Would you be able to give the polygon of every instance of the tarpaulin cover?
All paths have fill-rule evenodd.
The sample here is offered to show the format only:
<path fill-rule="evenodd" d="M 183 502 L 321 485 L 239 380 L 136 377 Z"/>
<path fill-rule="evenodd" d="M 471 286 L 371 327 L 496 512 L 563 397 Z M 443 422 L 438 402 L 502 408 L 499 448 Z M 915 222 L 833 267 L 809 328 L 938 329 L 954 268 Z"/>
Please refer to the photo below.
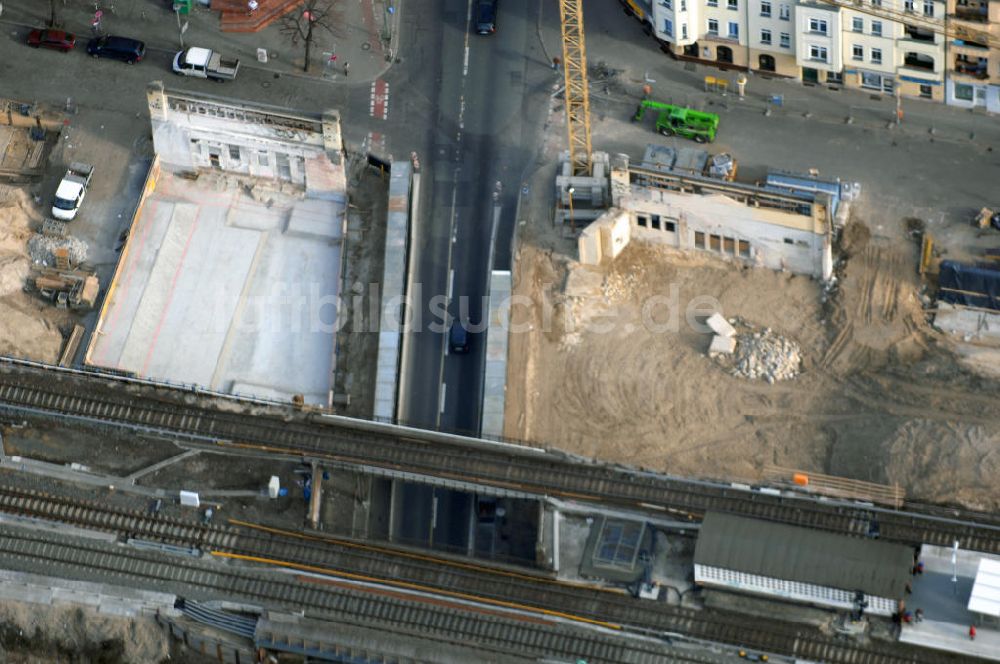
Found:
<path fill-rule="evenodd" d="M 1000 270 L 993 270 L 946 260 L 941 262 L 939 277 L 939 298 L 946 302 L 961 305 L 1000 310 Z"/>

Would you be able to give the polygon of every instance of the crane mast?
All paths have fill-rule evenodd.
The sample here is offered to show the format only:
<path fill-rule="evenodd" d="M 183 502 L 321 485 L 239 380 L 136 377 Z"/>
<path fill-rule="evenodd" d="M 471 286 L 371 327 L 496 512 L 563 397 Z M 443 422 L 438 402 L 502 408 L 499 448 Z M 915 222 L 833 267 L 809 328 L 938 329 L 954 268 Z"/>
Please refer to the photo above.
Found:
<path fill-rule="evenodd" d="M 565 90 L 565 102 L 570 161 L 574 176 L 589 176 L 592 172 L 592 156 L 588 83 L 582 5 L 582 0 L 559 0 L 560 7 Z"/>

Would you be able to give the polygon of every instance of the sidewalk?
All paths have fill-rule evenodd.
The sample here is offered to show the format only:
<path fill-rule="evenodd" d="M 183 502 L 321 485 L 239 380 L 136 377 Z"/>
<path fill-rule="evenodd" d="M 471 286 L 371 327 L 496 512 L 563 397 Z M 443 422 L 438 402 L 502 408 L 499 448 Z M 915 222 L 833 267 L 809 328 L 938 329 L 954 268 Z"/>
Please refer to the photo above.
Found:
<path fill-rule="evenodd" d="M 833 124 L 850 124 L 880 133 L 958 142 L 981 148 L 988 146 L 1000 147 L 1000 118 L 993 117 L 978 109 L 974 111 L 909 97 L 902 99 L 904 117 L 900 126 L 887 127 L 895 114 L 895 98 L 890 95 L 842 88 L 834 92 L 824 85 L 807 85 L 791 79 L 771 78 L 750 74 L 743 101 L 735 93 L 739 70 L 722 71 L 716 66 L 676 60 L 661 52 L 656 41 L 645 34 L 637 21 L 623 14 L 619 3 L 587 1 L 586 5 L 588 64 L 591 72 L 590 91 L 595 97 L 624 102 L 633 106 L 641 99 L 643 84 L 652 85 L 652 99 L 717 112 L 720 107 L 731 109 L 741 108 L 763 114 L 769 106 L 775 120 L 790 117 Z M 540 38 L 549 53 L 558 53 L 559 39 L 558 10 L 545 5 L 541 22 Z M 704 80 L 708 75 L 729 81 L 729 91 L 726 96 L 704 90 Z M 605 82 L 594 74 L 602 65 L 619 73 L 610 83 L 608 95 L 604 93 Z M 775 94 L 783 97 L 780 108 L 770 102 Z"/>
<path fill-rule="evenodd" d="M 371 82 L 387 71 L 398 50 L 399 0 L 341 0 L 330 20 L 335 33 L 319 28 L 314 29 L 310 73 L 303 72 L 304 45 L 293 45 L 290 36 L 282 33 L 280 20 L 256 33 L 223 33 L 220 29 L 219 13 L 195 2 L 189 15 L 180 15 L 180 21 L 189 25 L 183 36 L 184 46 L 205 46 L 241 60 L 241 67 L 344 83 Z M 171 53 L 180 49 L 177 16 L 163 0 L 103 1 L 102 34 L 112 34 L 130 37 L 144 41 L 148 50 Z M 49 3 L 36 0 L 7 0 L 3 5 L 2 22 L 27 28 L 44 27 L 49 19 Z M 92 37 L 93 5 L 89 3 L 56 4 L 59 27 L 78 35 L 78 49 L 85 49 L 87 40 Z M 258 62 L 258 49 L 267 49 L 267 63 Z M 349 75 L 345 74 L 344 63 L 349 63 Z"/>

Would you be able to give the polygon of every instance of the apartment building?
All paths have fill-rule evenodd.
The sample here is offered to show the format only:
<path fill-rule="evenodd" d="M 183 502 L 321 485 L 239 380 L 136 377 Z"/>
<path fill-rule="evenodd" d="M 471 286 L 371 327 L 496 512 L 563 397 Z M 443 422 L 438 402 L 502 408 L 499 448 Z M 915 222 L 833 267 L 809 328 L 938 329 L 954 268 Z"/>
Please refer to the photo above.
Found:
<path fill-rule="evenodd" d="M 1000 48 L 997 37 L 1000 32 L 1000 0 L 947 0 L 948 25 L 954 38 L 947 46 L 947 63 L 948 75 L 945 87 L 946 103 L 964 107 L 984 107 L 991 112 L 1000 112 Z"/>
<path fill-rule="evenodd" d="M 807 0 L 651 0 L 643 19 L 666 51 L 679 58 L 798 79 L 807 84 L 840 86 L 889 95 L 897 94 L 1000 112 L 1000 19 L 1000 0 Z"/>

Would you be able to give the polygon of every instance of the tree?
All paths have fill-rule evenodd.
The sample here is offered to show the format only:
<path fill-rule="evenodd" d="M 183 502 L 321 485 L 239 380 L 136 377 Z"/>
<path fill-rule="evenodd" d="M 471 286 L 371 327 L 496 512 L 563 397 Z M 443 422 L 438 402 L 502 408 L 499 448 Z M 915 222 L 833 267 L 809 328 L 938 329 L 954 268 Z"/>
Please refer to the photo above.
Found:
<path fill-rule="evenodd" d="M 335 26 L 338 22 L 339 16 L 339 0 L 306 0 L 300 9 L 285 15 L 281 20 L 281 33 L 291 36 L 292 45 L 297 45 L 300 41 L 304 43 L 304 72 L 310 71 L 312 43 L 319 29 L 335 36 L 340 36 Z"/>

